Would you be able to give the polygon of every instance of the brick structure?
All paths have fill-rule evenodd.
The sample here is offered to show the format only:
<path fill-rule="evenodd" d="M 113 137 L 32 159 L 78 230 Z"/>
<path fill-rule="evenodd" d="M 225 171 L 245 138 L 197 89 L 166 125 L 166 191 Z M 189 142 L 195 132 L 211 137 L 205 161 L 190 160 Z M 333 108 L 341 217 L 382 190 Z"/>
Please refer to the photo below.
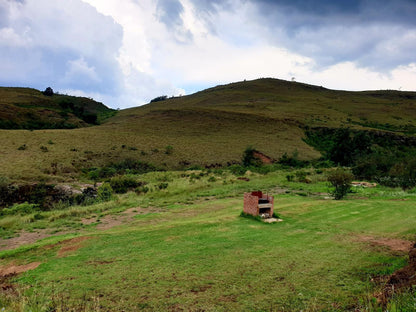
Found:
<path fill-rule="evenodd" d="M 261 216 L 264 218 L 270 218 L 273 216 L 274 202 L 274 197 L 264 194 L 260 191 L 253 192 L 244 194 L 244 207 L 243 212 L 255 216 Z"/>

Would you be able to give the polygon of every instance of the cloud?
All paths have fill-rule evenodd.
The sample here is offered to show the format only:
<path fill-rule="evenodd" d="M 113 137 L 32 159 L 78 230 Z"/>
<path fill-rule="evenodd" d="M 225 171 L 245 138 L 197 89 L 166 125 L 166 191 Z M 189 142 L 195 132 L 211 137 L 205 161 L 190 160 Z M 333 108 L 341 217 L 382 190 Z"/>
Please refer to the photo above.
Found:
<path fill-rule="evenodd" d="M 215 0 L 211 1 L 201 0 L 71 0 L 28 0 L 22 1 L 0 0 L 0 85 L 26 85 L 42 89 L 50 85 L 56 90 L 95 98 L 114 108 L 122 108 L 144 104 L 156 96 L 185 94 L 218 84 L 262 77 L 289 79 L 335 88 L 352 90 L 390 88 L 414 89 L 416 36 L 416 6 L 413 0 L 387 0 L 382 3 L 371 0 L 330 1 L 326 0 Z"/>
<path fill-rule="evenodd" d="M 253 15 L 257 22 L 267 24 L 266 30 L 267 36 L 272 44 L 284 46 L 289 50 L 315 59 L 318 66 L 330 66 L 340 62 L 356 62 L 362 66 L 367 66 L 381 71 L 393 69 L 398 66 L 414 61 L 413 52 L 416 48 L 416 40 L 408 40 L 414 36 L 416 29 L 416 5 L 414 1 L 400 0 L 396 1 L 388 0 L 381 3 L 374 0 L 337 1 L 317 0 L 297 1 L 281 0 L 274 1 L 262 0 L 251 0 L 257 12 Z M 388 48 L 395 45 L 394 51 Z"/>
<path fill-rule="evenodd" d="M 87 92 L 116 93 L 119 87 L 118 81 L 121 76 L 121 70 L 117 58 L 121 45 L 122 29 L 112 18 L 101 15 L 93 7 L 80 1 L 70 1 L 58 0 L 53 2 L 45 0 L 7 1 L 1 0 L 2 15 L 6 16 L 0 31 L 0 47 L 1 57 L 0 84 L 5 85 L 26 85 L 42 89 L 50 85 L 55 89 L 78 88 Z"/>

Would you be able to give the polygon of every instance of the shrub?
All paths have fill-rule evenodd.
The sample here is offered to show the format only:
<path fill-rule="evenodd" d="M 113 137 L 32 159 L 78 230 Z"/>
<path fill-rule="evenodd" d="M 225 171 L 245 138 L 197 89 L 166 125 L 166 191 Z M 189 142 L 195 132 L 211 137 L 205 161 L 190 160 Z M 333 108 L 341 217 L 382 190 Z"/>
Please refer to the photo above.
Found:
<path fill-rule="evenodd" d="M 18 150 L 26 150 L 27 148 L 26 144 L 24 144 L 20 146 L 19 145 Z"/>
<path fill-rule="evenodd" d="M 45 146 L 41 146 L 40 148 L 42 152 L 48 152 L 48 148 Z"/>
<path fill-rule="evenodd" d="M 407 161 L 394 165 L 390 171 L 390 176 L 397 181 L 398 186 L 400 186 L 403 190 L 410 189 L 416 186 L 416 159 L 412 159 Z"/>
<path fill-rule="evenodd" d="M 150 101 L 151 103 L 155 102 L 162 101 L 166 100 L 168 98 L 167 95 L 161 95 L 163 96 L 159 96 L 155 98 Z"/>
<path fill-rule="evenodd" d="M 10 181 L 8 177 L 4 176 L 0 176 L 0 191 L 2 188 L 6 188 L 9 185 Z"/>
<path fill-rule="evenodd" d="M 5 208 L 1 211 L 1 215 L 11 215 L 22 214 L 20 215 L 32 213 L 36 211 L 39 211 L 39 205 L 34 204 L 30 204 L 26 202 L 25 203 L 17 204 L 16 204 L 9 208 Z"/>
<path fill-rule="evenodd" d="M 88 178 L 92 180 L 97 181 L 101 179 L 107 178 L 117 175 L 115 174 L 122 175 L 127 173 L 136 174 L 141 174 L 153 171 L 160 171 L 162 170 L 151 164 L 144 162 L 139 161 L 132 159 L 126 159 L 117 163 L 113 163 L 104 167 L 100 168 L 94 168 L 84 169 L 84 171 L 88 176 Z"/>
<path fill-rule="evenodd" d="M 42 93 L 47 96 L 51 96 L 54 95 L 54 92 L 52 88 L 51 87 L 47 87 Z"/>
<path fill-rule="evenodd" d="M 330 194 L 334 196 L 334 199 L 339 200 L 341 199 L 350 191 L 351 187 L 351 183 L 353 179 L 353 177 L 352 173 L 346 170 L 341 168 L 337 168 L 336 170 L 331 173 L 330 174 L 327 179 L 330 184 L 332 187 L 331 191 L 330 189 Z"/>
<path fill-rule="evenodd" d="M 286 167 L 301 168 L 303 168 L 309 165 L 309 162 L 307 161 L 303 161 L 298 159 L 298 151 L 294 151 L 292 154 L 292 156 L 290 156 L 286 153 L 285 153 L 279 158 L 278 163 Z"/>
<path fill-rule="evenodd" d="M 141 194 L 147 194 L 145 193 L 149 192 L 150 189 L 146 186 L 142 185 L 144 186 L 137 187 L 135 191 L 136 193 L 136 194 L 140 195 Z"/>
<path fill-rule="evenodd" d="M 229 169 L 234 175 L 241 176 L 245 174 L 247 170 L 247 168 L 243 166 L 239 165 L 233 165 L 229 167 Z"/>
<path fill-rule="evenodd" d="M 171 155 L 173 152 L 173 147 L 170 145 L 169 145 L 165 147 L 165 154 L 167 155 Z"/>
<path fill-rule="evenodd" d="M 116 176 L 112 178 L 111 177 L 110 184 L 111 187 L 114 191 L 115 192 L 120 194 L 125 193 L 130 189 L 136 188 L 140 183 L 137 182 L 134 178 L 126 176 Z"/>
<path fill-rule="evenodd" d="M 251 166 L 258 167 L 262 165 L 262 161 L 254 155 L 256 151 L 252 146 L 248 146 L 245 150 L 243 154 L 242 161 L 243 166 L 247 167 Z"/>
<path fill-rule="evenodd" d="M 110 184 L 108 183 L 103 183 L 97 190 L 97 199 L 100 201 L 109 201 L 112 197 L 113 190 Z"/>
<path fill-rule="evenodd" d="M 296 171 L 295 173 L 296 179 L 297 177 L 298 182 L 306 182 L 306 177 L 307 173 L 303 171 Z"/>
<path fill-rule="evenodd" d="M 167 182 L 163 182 L 158 185 L 159 190 L 162 190 L 167 188 L 168 187 L 168 183 Z"/>
<path fill-rule="evenodd" d="M 97 190 L 91 187 L 88 187 L 82 191 L 82 194 L 77 195 L 75 198 L 75 203 L 79 205 L 89 205 L 95 203 L 97 198 Z"/>

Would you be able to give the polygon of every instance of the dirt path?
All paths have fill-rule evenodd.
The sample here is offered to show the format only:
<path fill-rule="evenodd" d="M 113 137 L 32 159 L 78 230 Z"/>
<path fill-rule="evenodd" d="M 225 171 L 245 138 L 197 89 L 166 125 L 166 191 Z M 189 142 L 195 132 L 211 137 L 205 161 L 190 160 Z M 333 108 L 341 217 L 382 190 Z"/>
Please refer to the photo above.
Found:
<path fill-rule="evenodd" d="M 356 241 L 369 243 L 371 246 L 375 246 L 386 247 L 392 251 L 397 252 L 401 252 L 406 253 L 410 251 L 412 249 L 413 243 L 409 241 L 400 239 L 386 238 L 378 238 L 371 236 L 365 235 L 361 235 L 356 238 Z"/>
<path fill-rule="evenodd" d="M 23 245 L 35 243 L 36 241 L 52 236 L 62 235 L 68 232 L 59 232 L 52 234 L 51 234 L 46 230 L 39 230 L 36 232 L 29 232 L 23 231 L 19 233 L 18 232 L 18 236 L 12 238 L 6 239 L 0 239 L 0 251 L 5 250 L 15 249 L 16 248 Z"/>
<path fill-rule="evenodd" d="M 12 263 L 4 267 L 0 267 L 0 278 L 18 274 L 31 270 L 35 269 L 42 263 L 40 262 L 34 262 L 24 265 L 16 265 Z"/>
<path fill-rule="evenodd" d="M 82 219 L 81 221 L 83 225 L 89 225 L 93 223 L 97 223 L 95 228 L 98 230 L 107 230 L 119 225 L 131 223 L 136 215 L 140 215 L 152 213 L 159 213 L 167 210 L 156 208 L 146 208 L 134 207 L 136 208 L 131 208 L 119 214 L 111 215 L 106 215 L 101 218 L 95 217 Z M 24 245 L 32 244 L 42 239 L 54 236 L 64 235 L 65 234 L 72 233 L 76 230 L 68 231 L 62 231 L 51 234 L 49 229 L 41 229 L 34 232 L 29 232 L 23 231 L 16 234 L 18 236 L 7 239 L 0 239 L 0 251 L 14 249 Z M 82 228 L 79 232 L 83 232 Z M 85 231 L 86 235 L 87 231 Z"/>
<path fill-rule="evenodd" d="M 134 219 L 135 216 L 139 215 L 164 212 L 165 210 L 158 208 L 146 208 L 134 207 L 127 210 L 119 214 L 113 215 L 105 215 L 104 217 L 100 218 L 95 217 L 91 218 L 85 218 L 81 221 L 84 225 L 88 225 L 97 222 L 96 229 L 99 230 L 106 230 L 123 224 L 127 224 Z"/>

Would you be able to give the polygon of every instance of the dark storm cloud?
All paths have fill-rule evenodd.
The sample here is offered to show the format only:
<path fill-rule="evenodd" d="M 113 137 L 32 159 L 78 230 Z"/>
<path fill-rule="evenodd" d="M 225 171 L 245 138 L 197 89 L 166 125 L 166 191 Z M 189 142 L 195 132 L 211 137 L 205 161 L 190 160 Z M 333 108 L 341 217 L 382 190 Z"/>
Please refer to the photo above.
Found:
<path fill-rule="evenodd" d="M 355 13 L 359 11 L 361 0 L 340 0 L 336 1 L 332 0 L 278 0 L 274 1 L 268 0 L 252 0 L 253 3 L 256 3 L 264 8 L 263 10 L 266 14 L 266 12 L 270 12 L 270 9 L 279 8 L 283 8 L 289 11 L 301 11 L 309 14 L 318 15 L 324 15 L 338 13 L 342 12 Z"/>
<path fill-rule="evenodd" d="M 258 0 L 235 0 L 233 9 L 238 13 L 238 4 L 251 3 L 256 11 L 250 17 L 250 21 L 256 20 L 257 25 L 262 25 L 265 33 L 261 35 L 267 38 L 272 44 L 314 59 L 318 67 L 327 66 L 346 61 L 356 62 L 361 66 L 385 70 L 416 61 L 415 53 L 416 47 L 416 0 L 387 0 L 383 1 L 373 0 Z M 206 1 L 198 0 L 192 0 L 196 4 L 201 5 L 202 9 L 210 8 Z M 231 10 L 226 4 L 219 7 L 225 10 Z M 213 33 L 221 33 L 221 29 L 215 28 L 215 23 Z"/>
<path fill-rule="evenodd" d="M 165 24 L 170 30 L 174 35 L 174 37 L 178 43 L 184 43 L 191 42 L 193 38 L 192 33 L 188 30 L 185 29 L 181 15 L 184 10 L 183 6 L 179 0 L 159 0 L 157 4 L 157 13 L 159 21 Z"/>

